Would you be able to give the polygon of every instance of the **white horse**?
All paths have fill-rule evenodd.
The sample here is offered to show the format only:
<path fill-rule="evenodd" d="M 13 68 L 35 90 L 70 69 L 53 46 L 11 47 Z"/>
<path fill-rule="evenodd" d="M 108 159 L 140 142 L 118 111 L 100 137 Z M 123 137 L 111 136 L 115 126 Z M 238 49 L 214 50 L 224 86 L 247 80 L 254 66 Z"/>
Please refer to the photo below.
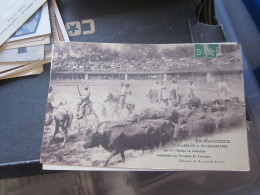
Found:
<path fill-rule="evenodd" d="M 92 102 L 88 104 L 84 107 L 83 116 L 84 116 L 83 119 L 85 120 L 87 128 L 87 130 L 90 129 L 95 129 L 98 123 L 106 120 L 107 115 L 107 111 L 104 105 L 98 102 Z M 80 130 L 80 123 L 78 118 L 78 130 Z"/>

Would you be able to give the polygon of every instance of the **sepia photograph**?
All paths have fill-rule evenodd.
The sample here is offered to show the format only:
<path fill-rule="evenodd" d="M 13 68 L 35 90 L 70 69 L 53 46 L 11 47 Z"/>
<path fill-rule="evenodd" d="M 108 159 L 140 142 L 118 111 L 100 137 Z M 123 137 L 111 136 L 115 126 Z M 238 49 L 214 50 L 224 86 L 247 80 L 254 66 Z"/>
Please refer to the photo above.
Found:
<path fill-rule="evenodd" d="M 194 155 L 189 158 L 189 151 L 179 151 L 178 147 L 183 143 L 190 143 L 190 150 L 195 140 L 201 139 L 204 143 L 206 139 L 212 144 L 214 139 L 215 145 L 210 145 L 216 150 L 226 156 L 232 153 L 236 156 L 240 149 L 235 146 L 239 136 L 241 147 L 247 148 L 245 121 L 245 106 L 241 46 L 236 44 L 161 44 L 157 45 L 97 43 L 56 42 L 54 46 L 50 83 L 47 102 L 41 158 L 43 164 L 52 165 L 94 167 L 145 168 L 147 164 L 137 163 L 139 159 L 153 156 L 156 161 L 169 161 L 169 165 L 161 165 L 165 169 L 185 169 L 186 165 L 181 163 L 182 158 L 193 160 Z M 203 148 L 208 146 L 200 145 L 200 151 L 206 153 L 204 157 L 199 156 L 195 157 L 209 160 L 218 160 L 210 150 Z M 227 135 L 236 135 L 229 145 L 216 145 L 217 142 L 227 142 Z M 216 169 L 216 162 L 212 168 L 209 161 L 205 169 Z M 242 149 L 241 155 L 248 159 L 247 150 Z M 132 161 L 136 161 L 137 165 L 130 166 Z M 229 163 L 230 159 L 225 159 L 225 163 Z M 201 161 L 201 167 L 207 162 Z M 195 168 L 202 169 L 198 166 L 193 164 Z M 167 153 L 169 147 L 172 152 Z M 170 163 L 172 160 L 179 163 Z"/>

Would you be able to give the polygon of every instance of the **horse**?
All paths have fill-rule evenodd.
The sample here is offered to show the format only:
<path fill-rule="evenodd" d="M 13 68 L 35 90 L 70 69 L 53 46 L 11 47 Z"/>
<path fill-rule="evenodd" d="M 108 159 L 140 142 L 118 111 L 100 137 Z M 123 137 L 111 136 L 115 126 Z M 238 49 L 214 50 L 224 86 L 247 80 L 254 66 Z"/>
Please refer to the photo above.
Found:
<path fill-rule="evenodd" d="M 62 145 L 63 147 L 67 141 L 67 133 L 70 129 L 72 122 L 73 118 L 73 114 L 71 110 L 64 107 L 65 106 L 61 106 L 54 110 L 53 114 L 53 118 L 55 122 L 55 131 L 50 142 L 51 144 L 55 138 L 56 135 L 59 131 L 59 129 L 60 127 L 64 135 L 64 141 Z"/>
<path fill-rule="evenodd" d="M 112 114 L 111 119 L 114 119 L 115 114 L 117 117 L 117 119 L 120 119 L 119 110 L 119 105 L 120 97 L 110 92 L 107 96 L 106 101 L 105 99 L 104 103 L 108 103 L 110 107 L 111 109 L 112 107 Z"/>
<path fill-rule="evenodd" d="M 105 106 L 102 104 L 98 102 L 91 102 L 87 104 L 86 104 L 84 108 L 83 115 L 87 125 L 87 129 L 91 129 L 95 128 L 96 125 L 101 121 L 102 121 L 106 120 L 107 116 L 107 112 Z M 80 124 L 78 120 L 78 132 L 80 129 Z"/>
<path fill-rule="evenodd" d="M 119 110 L 120 110 L 119 106 L 120 100 L 120 96 L 118 95 L 114 95 L 114 94 L 110 92 L 107 97 L 105 101 L 104 102 L 109 104 L 112 109 L 112 115 L 111 117 L 113 120 L 114 116 L 115 114 L 119 120 L 120 118 Z M 133 115 L 133 111 L 135 107 L 135 103 L 132 101 L 133 102 L 128 101 L 124 101 L 123 103 L 123 107 L 127 109 L 128 111 L 128 115 L 129 117 L 132 113 Z M 127 96 L 126 99 L 124 100 L 127 100 Z"/>
<path fill-rule="evenodd" d="M 151 89 L 150 89 L 147 95 L 148 98 L 152 104 L 157 103 L 163 102 L 167 107 L 171 106 L 175 106 L 175 107 L 179 105 L 182 101 L 182 95 L 178 93 L 178 95 L 177 96 L 177 91 L 174 89 L 171 90 L 168 98 L 164 99 L 160 94 L 158 91 L 159 90 Z"/>
<path fill-rule="evenodd" d="M 157 90 L 151 89 L 150 89 L 147 95 L 147 96 L 151 102 L 151 103 L 158 102 L 159 102 L 159 92 Z"/>

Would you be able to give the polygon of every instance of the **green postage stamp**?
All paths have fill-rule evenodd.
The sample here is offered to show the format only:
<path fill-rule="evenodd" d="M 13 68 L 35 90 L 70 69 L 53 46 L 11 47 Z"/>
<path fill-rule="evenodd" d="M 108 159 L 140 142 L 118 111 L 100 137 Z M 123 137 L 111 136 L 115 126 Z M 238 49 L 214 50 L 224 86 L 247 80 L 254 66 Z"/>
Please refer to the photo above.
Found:
<path fill-rule="evenodd" d="M 220 52 L 220 45 L 218 44 L 195 44 L 195 58 L 216 58 Z"/>

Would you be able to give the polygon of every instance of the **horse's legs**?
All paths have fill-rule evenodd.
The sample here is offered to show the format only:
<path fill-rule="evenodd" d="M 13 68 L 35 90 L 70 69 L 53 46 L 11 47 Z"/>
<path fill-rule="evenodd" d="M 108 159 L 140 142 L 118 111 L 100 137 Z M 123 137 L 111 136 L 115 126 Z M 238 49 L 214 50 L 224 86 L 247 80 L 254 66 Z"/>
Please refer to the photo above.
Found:
<path fill-rule="evenodd" d="M 99 122 L 98 116 L 97 115 L 95 111 L 93 110 L 92 109 L 92 113 L 95 117 L 96 124 L 100 123 Z"/>
<path fill-rule="evenodd" d="M 78 113 L 79 115 L 78 119 L 79 118 L 85 117 L 83 116 L 86 115 L 86 107 L 87 103 L 85 102 L 84 102 L 80 105 L 79 109 L 79 113 Z"/>
<path fill-rule="evenodd" d="M 79 132 L 80 130 L 80 126 L 79 119 L 77 119 L 78 129 Z"/>
<path fill-rule="evenodd" d="M 129 112 L 128 116 L 131 116 L 133 113 L 133 111 L 135 107 L 135 105 L 128 104 L 127 109 L 128 107 L 128 112 Z"/>
<path fill-rule="evenodd" d="M 120 116 L 118 110 L 115 110 L 115 113 L 118 118 L 116 119 L 120 119 Z"/>
<path fill-rule="evenodd" d="M 128 111 L 128 118 L 132 113 L 132 105 L 128 104 L 126 107 Z"/>
<path fill-rule="evenodd" d="M 113 121 L 115 112 L 113 109 L 112 111 L 111 118 Z"/>
<path fill-rule="evenodd" d="M 55 131 L 53 135 L 52 140 L 53 140 L 58 132 L 59 132 L 60 122 L 59 120 L 55 119 Z"/>
<path fill-rule="evenodd" d="M 73 118 L 73 114 L 74 113 L 70 112 L 69 111 L 68 116 L 66 123 L 66 129 L 69 130 L 71 126 Z"/>
<path fill-rule="evenodd" d="M 65 124 L 62 124 L 61 127 L 62 131 L 64 135 L 64 141 L 62 145 L 63 147 L 67 141 L 67 127 L 66 129 Z"/>
<path fill-rule="evenodd" d="M 111 159 L 120 152 L 114 150 L 113 152 L 112 150 L 112 152 L 108 157 L 106 161 L 104 166 L 106 167 Z"/>
<path fill-rule="evenodd" d="M 80 102 L 78 102 L 77 107 L 77 112 L 76 116 L 78 119 L 79 116 L 81 104 L 83 103 L 82 98 Z"/>
<path fill-rule="evenodd" d="M 119 103 L 119 111 L 121 112 L 123 110 L 125 102 L 125 97 L 124 96 L 120 96 Z"/>
<path fill-rule="evenodd" d="M 121 151 L 121 157 L 124 162 L 125 160 L 125 156 L 124 151 Z"/>

